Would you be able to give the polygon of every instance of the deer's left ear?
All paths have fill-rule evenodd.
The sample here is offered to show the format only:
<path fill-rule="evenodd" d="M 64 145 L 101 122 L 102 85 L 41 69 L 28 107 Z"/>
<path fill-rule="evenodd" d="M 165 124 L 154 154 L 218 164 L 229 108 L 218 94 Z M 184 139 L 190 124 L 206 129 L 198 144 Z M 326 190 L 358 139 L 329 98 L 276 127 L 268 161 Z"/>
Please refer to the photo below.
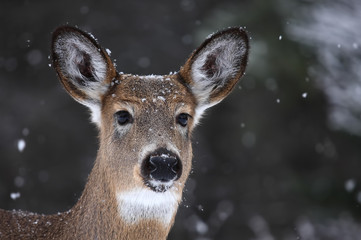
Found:
<path fill-rule="evenodd" d="M 239 80 L 244 74 L 247 63 L 249 47 L 247 32 L 241 28 L 230 28 L 214 34 L 205 41 L 191 56 L 180 70 L 180 74 L 185 82 L 190 88 L 197 100 L 196 117 L 196 123 L 204 111 L 204 110 L 218 103 L 226 97 L 231 91 Z"/>

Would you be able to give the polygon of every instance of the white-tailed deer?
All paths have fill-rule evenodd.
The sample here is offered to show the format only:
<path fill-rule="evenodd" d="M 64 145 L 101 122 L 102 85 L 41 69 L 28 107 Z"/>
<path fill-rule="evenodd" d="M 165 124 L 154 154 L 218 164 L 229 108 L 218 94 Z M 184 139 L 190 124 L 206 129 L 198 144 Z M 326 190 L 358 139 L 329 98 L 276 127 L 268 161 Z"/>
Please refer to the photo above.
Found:
<path fill-rule="evenodd" d="M 191 169 L 192 155 L 191 136 L 192 131 L 206 109 L 218 103 L 227 96 L 244 73 L 246 66 L 249 47 L 247 33 L 241 28 L 230 28 L 212 35 L 193 53 L 178 73 L 161 76 L 142 76 L 118 73 L 107 52 L 101 48 L 93 37 L 76 28 L 65 26 L 59 28 L 53 33 L 52 46 L 53 65 L 64 87 L 74 99 L 88 107 L 91 111 L 92 120 L 97 126 L 99 130 L 100 145 L 95 163 L 81 197 L 72 209 L 66 212 L 53 215 L 42 215 L 19 211 L 10 211 L 0 210 L 0 239 L 104 239 L 157 240 L 166 239 L 174 220 L 181 199 L 184 186 Z"/>

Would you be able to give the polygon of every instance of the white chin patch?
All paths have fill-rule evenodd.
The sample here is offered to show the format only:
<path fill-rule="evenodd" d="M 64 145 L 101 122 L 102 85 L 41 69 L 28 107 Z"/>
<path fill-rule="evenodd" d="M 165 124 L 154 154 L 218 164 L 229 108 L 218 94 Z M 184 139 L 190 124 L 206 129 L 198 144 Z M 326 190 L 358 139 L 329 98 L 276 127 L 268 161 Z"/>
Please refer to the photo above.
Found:
<path fill-rule="evenodd" d="M 135 190 L 124 192 L 119 192 L 117 195 L 118 209 L 120 216 L 125 223 L 135 224 L 140 221 L 145 220 L 155 220 L 160 222 L 166 225 L 170 224 L 177 210 L 181 197 L 181 195 L 176 192 L 173 192 L 171 189 L 167 191 L 163 192 L 156 192 L 149 189 L 141 188 Z"/>

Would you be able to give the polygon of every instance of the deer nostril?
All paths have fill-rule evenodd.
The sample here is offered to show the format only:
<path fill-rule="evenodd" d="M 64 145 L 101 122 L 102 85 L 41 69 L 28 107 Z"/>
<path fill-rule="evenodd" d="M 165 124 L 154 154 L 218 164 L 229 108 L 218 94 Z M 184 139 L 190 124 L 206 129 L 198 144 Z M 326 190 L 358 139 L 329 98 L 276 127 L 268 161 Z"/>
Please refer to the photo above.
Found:
<path fill-rule="evenodd" d="M 179 174 L 178 173 L 181 169 L 181 167 L 180 163 L 178 159 L 176 159 L 176 160 L 171 167 L 171 169 L 175 174 Z"/>
<path fill-rule="evenodd" d="M 157 170 L 157 166 L 155 162 L 154 164 L 154 160 L 151 158 L 150 157 L 149 164 L 146 164 L 146 167 L 149 172 L 150 173 L 151 173 Z"/>

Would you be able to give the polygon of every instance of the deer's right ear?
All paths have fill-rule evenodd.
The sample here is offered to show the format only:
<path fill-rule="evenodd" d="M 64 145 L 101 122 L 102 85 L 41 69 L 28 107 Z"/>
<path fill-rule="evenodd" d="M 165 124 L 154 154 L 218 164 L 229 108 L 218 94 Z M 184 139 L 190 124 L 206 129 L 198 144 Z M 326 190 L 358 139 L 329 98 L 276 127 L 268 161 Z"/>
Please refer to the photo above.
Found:
<path fill-rule="evenodd" d="M 184 66 L 179 70 L 183 80 L 193 93 L 197 101 L 196 112 L 194 118 L 196 124 L 205 110 L 210 107 L 218 103 L 228 95 L 242 76 L 243 76 L 247 63 L 249 47 L 247 32 L 242 28 L 236 28 L 227 29 L 216 33 L 207 38 L 199 48 L 195 50 Z"/>
<path fill-rule="evenodd" d="M 92 118 L 93 122 L 99 123 L 100 119 L 100 105 L 102 98 L 107 91 L 113 78 L 116 76 L 116 70 L 107 53 L 101 48 L 93 37 L 86 33 L 76 28 L 68 26 L 64 26 L 56 29 L 53 34 L 52 43 L 52 53 L 53 65 L 63 85 L 67 91 L 74 99 L 90 108 L 92 112 Z"/>

